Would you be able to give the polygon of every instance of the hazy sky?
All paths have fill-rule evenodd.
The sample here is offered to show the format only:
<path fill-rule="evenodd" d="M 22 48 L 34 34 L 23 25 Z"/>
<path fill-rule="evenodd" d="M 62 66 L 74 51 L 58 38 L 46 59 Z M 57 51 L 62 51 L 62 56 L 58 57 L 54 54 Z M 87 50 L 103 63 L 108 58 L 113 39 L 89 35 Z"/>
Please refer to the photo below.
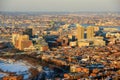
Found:
<path fill-rule="evenodd" d="M 72 12 L 79 11 L 120 11 L 119 4 L 120 6 L 120 0 L 0 0 L 0 11 L 74 11 Z"/>

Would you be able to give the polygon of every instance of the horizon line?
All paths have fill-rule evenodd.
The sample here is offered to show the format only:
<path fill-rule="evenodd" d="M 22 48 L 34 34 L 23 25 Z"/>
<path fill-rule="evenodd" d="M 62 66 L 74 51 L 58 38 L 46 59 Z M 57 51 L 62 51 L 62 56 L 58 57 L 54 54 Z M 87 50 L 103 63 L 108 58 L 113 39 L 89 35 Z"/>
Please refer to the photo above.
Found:
<path fill-rule="evenodd" d="M 1 12 L 14 12 L 12 13 L 19 12 L 24 12 L 22 13 L 26 12 L 24 13 L 31 12 L 35 13 L 34 12 L 36 13 L 43 12 L 58 12 L 58 13 L 62 12 L 73 13 L 85 12 L 89 12 L 93 13 L 91 12 L 96 13 L 103 13 L 116 12 L 120 12 L 120 11 L 0 11 Z"/>

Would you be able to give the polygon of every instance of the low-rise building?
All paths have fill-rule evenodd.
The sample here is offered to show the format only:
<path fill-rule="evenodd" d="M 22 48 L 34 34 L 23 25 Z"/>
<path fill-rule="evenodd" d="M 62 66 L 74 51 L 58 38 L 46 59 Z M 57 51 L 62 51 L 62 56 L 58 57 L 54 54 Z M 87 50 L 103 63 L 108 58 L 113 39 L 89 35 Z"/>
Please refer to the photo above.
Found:
<path fill-rule="evenodd" d="M 72 47 L 75 47 L 77 44 L 77 42 L 75 41 L 73 41 L 68 44 Z"/>
<path fill-rule="evenodd" d="M 88 41 L 79 41 L 78 43 L 78 47 L 90 46 L 88 45 L 90 45 Z"/>
<path fill-rule="evenodd" d="M 5 78 L 4 76 L 2 80 L 23 80 L 23 77 L 21 76 L 5 76 Z"/>
<path fill-rule="evenodd" d="M 106 45 L 105 41 L 99 39 L 95 39 L 93 42 L 93 45 L 98 46 L 105 46 Z"/>

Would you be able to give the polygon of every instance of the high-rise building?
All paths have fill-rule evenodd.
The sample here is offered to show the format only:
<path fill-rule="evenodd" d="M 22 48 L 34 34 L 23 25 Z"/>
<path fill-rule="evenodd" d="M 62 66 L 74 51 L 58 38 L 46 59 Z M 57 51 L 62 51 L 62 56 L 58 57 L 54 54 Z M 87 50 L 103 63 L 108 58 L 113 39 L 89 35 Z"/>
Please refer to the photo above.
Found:
<path fill-rule="evenodd" d="M 15 47 L 16 48 L 20 50 L 24 50 L 24 48 L 29 48 L 27 47 L 33 46 L 33 44 L 31 40 L 29 40 L 29 36 L 27 35 L 21 35 L 17 36 L 17 35 L 13 34 L 13 43 Z M 16 35 L 17 37 L 16 39 Z"/>
<path fill-rule="evenodd" d="M 15 27 L 15 21 L 13 19 L 12 24 L 12 29 L 16 28 Z"/>
<path fill-rule="evenodd" d="M 62 40 L 61 44 L 63 45 L 61 46 L 67 46 L 68 44 L 68 38 L 63 37 Z"/>
<path fill-rule="evenodd" d="M 92 39 L 94 36 L 94 27 L 90 26 L 88 26 L 86 31 L 87 33 L 87 39 Z"/>
<path fill-rule="evenodd" d="M 25 35 L 29 35 L 27 36 L 32 37 L 32 28 L 29 28 L 25 29 L 26 30 L 22 33 Z"/>
<path fill-rule="evenodd" d="M 99 31 L 99 27 L 98 26 L 94 26 L 94 30 L 95 32 Z"/>
<path fill-rule="evenodd" d="M 81 39 L 84 39 L 84 27 L 80 26 L 82 25 L 76 24 L 77 28 L 77 38 L 79 42 Z"/>
<path fill-rule="evenodd" d="M 18 33 L 13 33 L 12 36 L 12 41 L 13 45 L 15 45 L 15 41 L 18 39 L 19 35 Z"/>

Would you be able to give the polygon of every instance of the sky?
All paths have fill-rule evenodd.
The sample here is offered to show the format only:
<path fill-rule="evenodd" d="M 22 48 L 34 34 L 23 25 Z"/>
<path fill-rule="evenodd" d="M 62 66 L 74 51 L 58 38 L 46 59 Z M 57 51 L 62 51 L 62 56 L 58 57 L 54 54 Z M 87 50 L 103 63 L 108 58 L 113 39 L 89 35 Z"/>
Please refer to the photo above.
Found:
<path fill-rule="evenodd" d="M 12 12 L 17 11 L 27 12 L 30 11 L 68 11 L 72 12 L 83 11 L 87 11 L 96 12 L 100 11 L 100 12 L 104 11 L 108 12 L 111 11 L 113 12 L 120 11 L 120 0 L 0 0 L 0 11 L 14 11 Z"/>

